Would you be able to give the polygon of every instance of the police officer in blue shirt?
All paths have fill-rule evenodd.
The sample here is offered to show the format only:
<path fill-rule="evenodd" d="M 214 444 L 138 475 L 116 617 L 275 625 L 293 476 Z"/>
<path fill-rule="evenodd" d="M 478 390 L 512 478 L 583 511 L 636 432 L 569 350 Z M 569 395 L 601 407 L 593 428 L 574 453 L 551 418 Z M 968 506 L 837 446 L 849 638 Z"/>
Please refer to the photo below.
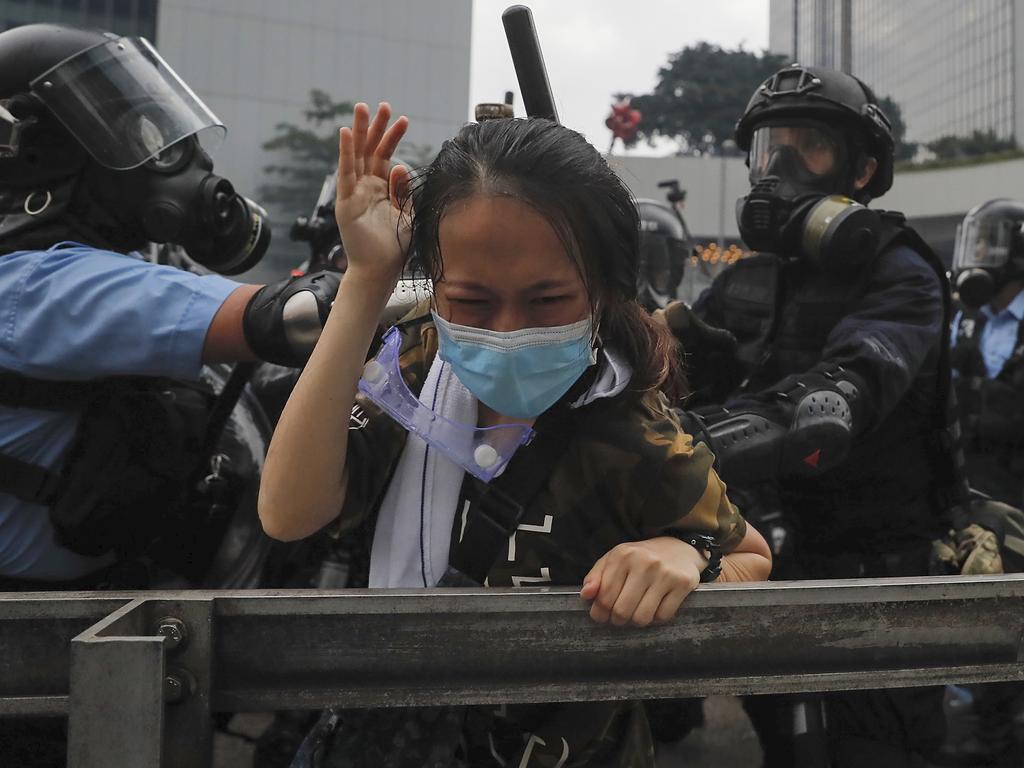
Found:
<path fill-rule="evenodd" d="M 989 500 L 1017 507 L 1024 507 L 1024 202 L 996 198 L 975 207 L 966 216 L 959 229 L 954 253 L 953 268 L 960 306 L 953 323 L 952 336 L 953 352 L 952 359 L 960 411 L 966 469 L 972 488 L 989 498 L 975 498 L 968 518 L 976 532 L 995 537 L 1002 553 L 1001 565 L 1008 570 L 1019 564 L 1021 526 L 1019 512 Z M 951 688 L 952 699 L 961 705 L 949 711 L 951 739 L 944 750 L 960 764 L 1019 766 L 1024 755 L 1024 736 L 1018 723 L 1024 712 L 1024 690 L 1013 682 Z"/>
<path fill-rule="evenodd" d="M 163 535 L 157 516 L 180 522 L 184 495 L 207 435 L 214 400 L 194 385 L 204 364 L 262 359 L 286 365 L 300 366 L 315 343 L 337 288 L 337 277 L 318 273 L 268 286 L 244 285 L 212 273 L 235 274 L 252 267 L 266 252 L 270 234 L 265 212 L 218 175 L 197 137 L 224 131 L 218 120 L 146 41 L 55 25 L 30 25 L 0 33 L 0 582 L 3 588 L 90 587 L 111 581 L 112 568 Z M 179 244 L 198 265 L 201 275 L 145 261 L 137 252 L 151 242 Z M 179 549 L 175 556 L 188 561 L 191 552 Z"/>
<path fill-rule="evenodd" d="M 969 477 L 973 487 L 998 500 L 1019 507 L 1024 506 L 1024 202 L 997 198 L 976 207 L 967 214 L 960 228 L 952 265 L 962 309 L 955 316 L 953 334 L 953 360 L 965 437 L 964 443 Z"/>

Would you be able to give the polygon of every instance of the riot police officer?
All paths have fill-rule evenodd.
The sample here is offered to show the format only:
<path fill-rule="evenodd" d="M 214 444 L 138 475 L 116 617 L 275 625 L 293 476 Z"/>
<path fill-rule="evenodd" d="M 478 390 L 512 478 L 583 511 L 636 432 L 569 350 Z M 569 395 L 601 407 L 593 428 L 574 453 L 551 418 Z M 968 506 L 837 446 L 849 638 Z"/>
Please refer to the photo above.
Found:
<path fill-rule="evenodd" d="M 211 272 L 237 275 L 264 255 L 271 236 L 265 212 L 216 173 L 199 137 L 224 130 L 219 121 L 146 41 L 43 23 L 0 32 L 0 364 L 0 587 L 5 590 L 151 586 L 154 572 L 195 583 L 213 571 L 209 538 L 225 501 L 223 479 L 212 446 L 224 433 L 240 386 L 215 396 L 200 378 L 205 364 L 263 359 L 301 365 L 317 337 L 339 283 L 334 276 L 313 275 L 269 286 L 243 285 Z M 25 766 L 61 763 L 63 724 L 33 720 L 0 721 L 0 763 Z M 139 253 L 150 241 L 184 246 L 194 272 L 148 262 Z"/>
<path fill-rule="evenodd" d="M 678 215 L 664 203 L 647 199 L 638 199 L 637 204 L 640 214 L 640 256 L 637 299 L 649 312 L 663 308 L 671 301 L 677 299 L 677 291 L 683 276 L 686 261 L 690 255 L 691 246 Z"/>
<path fill-rule="evenodd" d="M 169 511 L 210 434 L 212 397 L 194 385 L 203 363 L 264 359 L 300 365 L 315 342 L 339 282 L 333 275 L 312 275 L 270 286 L 243 285 L 214 273 L 235 274 L 249 268 L 264 255 L 271 235 L 265 213 L 218 175 L 198 136 L 223 131 L 220 122 L 145 40 L 40 23 L 0 33 L 0 315 L 3 319 L 0 361 L 0 576 L 8 589 L 71 586 L 86 588 L 110 581 L 110 568 L 159 536 L 159 526 L 138 510 Z M 203 275 L 145 261 L 138 253 L 149 241 L 182 245 Z"/>
<path fill-rule="evenodd" d="M 964 430 L 968 474 L 974 487 L 996 499 L 1017 507 L 1024 506 L 1024 203 L 999 198 L 978 206 L 968 213 L 961 226 L 952 264 L 962 308 L 955 317 L 953 361 Z"/>
<path fill-rule="evenodd" d="M 971 504 L 970 522 L 974 524 L 962 532 L 953 532 L 952 543 L 960 545 L 956 565 L 967 569 L 969 561 L 960 561 L 975 539 L 988 538 L 990 550 L 1002 552 L 996 562 L 1009 572 L 1022 568 L 1023 518 L 1018 508 L 1024 506 L 1024 202 L 997 198 L 977 206 L 968 213 L 960 227 L 954 253 L 953 270 L 960 306 L 953 323 L 952 358 L 967 471 L 972 487 L 989 498 L 978 498 Z M 1024 749 L 1021 715 L 1024 710 L 1024 692 L 1018 683 L 995 683 L 951 690 L 960 706 L 950 709 L 950 737 L 944 750 L 954 759 L 989 765 L 1019 765 Z"/>
<path fill-rule="evenodd" d="M 948 418 L 948 290 L 940 263 L 899 215 L 880 214 L 865 205 L 891 188 L 893 173 L 893 140 L 890 125 L 870 88 L 849 74 L 793 64 L 759 85 L 736 127 L 736 142 L 748 155 L 751 191 L 737 203 L 738 227 L 747 246 L 760 253 L 725 270 L 689 309 L 671 304 L 666 313 L 689 356 L 691 384 L 696 392 L 690 429 L 710 442 L 731 490 L 742 485 L 753 518 L 758 506 L 783 515 L 792 556 L 787 575 L 808 578 L 876 577 L 927 574 L 929 541 L 940 531 L 954 492 L 945 481 L 951 459 L 945 430 Z M 799 703 L 804 723 L 828 723 L 824 737 L 831 766 L 903 766 L 941 741 L 941 688 L 831 694 L 821 703 Z M 747 702 L 765 751 L 765 765 L 823 764 L 802 751 L 812 748 L 813 734 L 793 738 L 794 708 L 768 696 Z"/>

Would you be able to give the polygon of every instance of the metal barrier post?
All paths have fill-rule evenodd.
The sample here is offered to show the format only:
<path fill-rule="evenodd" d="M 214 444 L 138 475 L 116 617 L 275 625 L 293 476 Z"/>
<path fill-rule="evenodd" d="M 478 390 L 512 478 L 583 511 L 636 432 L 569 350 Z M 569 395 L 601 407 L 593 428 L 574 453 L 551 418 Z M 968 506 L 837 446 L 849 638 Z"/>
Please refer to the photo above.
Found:
<path fill-rule="evenodd" d="M 147 620 L 149 629 L 164 638 L 166 664 L 163 676 L 165 709 L 164 713 L 163 768 L 209 768 L 212 759 L 213 737 L 211 705 L 212 691 L 213 599 L 189 599 L 187 595 L 182 600 L 157 600 L 147 604 Z"/>
<path fill-rule="evenodd" d="M 159 636 L 144 637 L 143 600 L 135 600 L 73 639 L 71 645 L 70 710 L 68 749 L 68 768 L 160 768 L 164 717 L 164 639 Z"/>

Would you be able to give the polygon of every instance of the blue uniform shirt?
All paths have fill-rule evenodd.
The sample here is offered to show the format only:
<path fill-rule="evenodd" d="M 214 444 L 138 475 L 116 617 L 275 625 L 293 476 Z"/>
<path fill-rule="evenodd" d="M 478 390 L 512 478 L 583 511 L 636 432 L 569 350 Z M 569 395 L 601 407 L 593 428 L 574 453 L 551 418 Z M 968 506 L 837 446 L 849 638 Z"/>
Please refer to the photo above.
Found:
<path fill-rule="evenodd" d="M 202 351 L 208 329 L 219 307 L 240 284 L 219 276 L 197 276 L 171 267 L 149 264 L 136 255 L 125 255 L 74 244 L 62 244 L 47 251 L 19 251 L 0 257 L 0 367 L 36 378 L 59 380 L 85 380 L 114 375 L 150 375 L 195 380 L 200 375 Z M 111 562 L 109 558 L 87 558 L 58 545 L 45 507 L 25 503 L 0 492 L 0 575 L 42 580 L 72 580 Z M 75 433 L 78 418 L 72 414 L 0 407 L 0 452 L 41 466 L 56 467 Z"/>
<path fill-rule="evenodd" d="M 987 318 L 978 343 L 984 360 L 989 378 L 996 378 L 1016 347 L 1020 325 L 1024 318 L 1024 290 L 1022 290 L 1005 309 L 997 313 L 993 311 L 990 305 L 983 306 L 980 311 Z M 958 313 L 953 323 L 953 332 L 952 343 L 956 345 L 956 333 L 962 313 Z"/>

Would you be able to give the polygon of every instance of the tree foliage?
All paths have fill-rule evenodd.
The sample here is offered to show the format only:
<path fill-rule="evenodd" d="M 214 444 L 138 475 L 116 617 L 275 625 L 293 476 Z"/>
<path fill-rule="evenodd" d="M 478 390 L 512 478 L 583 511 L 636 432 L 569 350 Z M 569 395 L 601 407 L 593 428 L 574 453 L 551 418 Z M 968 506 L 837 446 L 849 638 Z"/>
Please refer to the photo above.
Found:
<path fill-rule="evenodd" d="M 310 93 L 311 104 L 304 112 L 305 124 L 280 123 L 275 126 L 275 135 L 261 146 L 265 151 L 277 153 L 283 158 L 278 162 L 264 166 L 264 173 L 273 180 L 266 183 L 259 189 L 260 201 L 268 205 L 276 205 L 288 210 L 303 211 L 313 205 L 326 175 L 337 166 L 338 150 L 338 138 L 337 129 L 352 112 L 353 104 L 346 101 L 335 102 L 328 93 L 314 88 Z"/>
<path fill-rule="evenodd" d="M 946 160 L 981 156 L 1010 151 L 1017 149 L 1017 144 L 1014 138 L 1000 139 L 993 130 L 984 131 L 976 130 L 968 136 L 958 136 L 952 135 L 944 136 L 926 144 L 927 149 L 934 153 L 937 159 Z"/>
<path fill-rule="evenodd" d="M 305 124 L 279 123 L 275 126 L 275 135 L 261 146 L 265 151 L 275 153 L 281 160 L 264 166 L 263 171 L 272 180 L 262 185 L 259 191 L 261 203 L 279 207 L 288 211 L 304 211 L 314 204 L 326 174 L 331 173 L 338 165 L 338 127 L 351 122 L 350 117 L 354 104 L 346 101 L 334 101 L 328 93 L 314 88 L 310 93 L 310 105 L 303 113 Z M 416 168 L 430 163 L 436 153 L 432 146 L 403 141 L 399 149 L 400 159 Z"/>
<path fill-rule="evenodd" d="M 906 141 L 906 124 L 902 117 L 902 112 L 900 107 L 891 97 L 887 96 L 879 99 L 878 103 L 882 110 L 889 119 L 891 123 L 895 146 L 895 162 L 911 161 L 917 153 L 919 147 L 918 143 Z"/>
<path fill-rule="evenodd" d="M 767 53 L 759 54 L 741 49 L 729 50 L 702 41 L 672 55 L 667 65 L 659 69 L 659 80 L 652 93 L 632 97 L 632 105 L 644 114 L 638 135 L 649 140 L 659 136 L 671 138 L 679 142 L 681 154 L 715 152 L 722 141 L 731 138 L 736 123 L 758 85 L 789 62 L 788 57 Z"/>

